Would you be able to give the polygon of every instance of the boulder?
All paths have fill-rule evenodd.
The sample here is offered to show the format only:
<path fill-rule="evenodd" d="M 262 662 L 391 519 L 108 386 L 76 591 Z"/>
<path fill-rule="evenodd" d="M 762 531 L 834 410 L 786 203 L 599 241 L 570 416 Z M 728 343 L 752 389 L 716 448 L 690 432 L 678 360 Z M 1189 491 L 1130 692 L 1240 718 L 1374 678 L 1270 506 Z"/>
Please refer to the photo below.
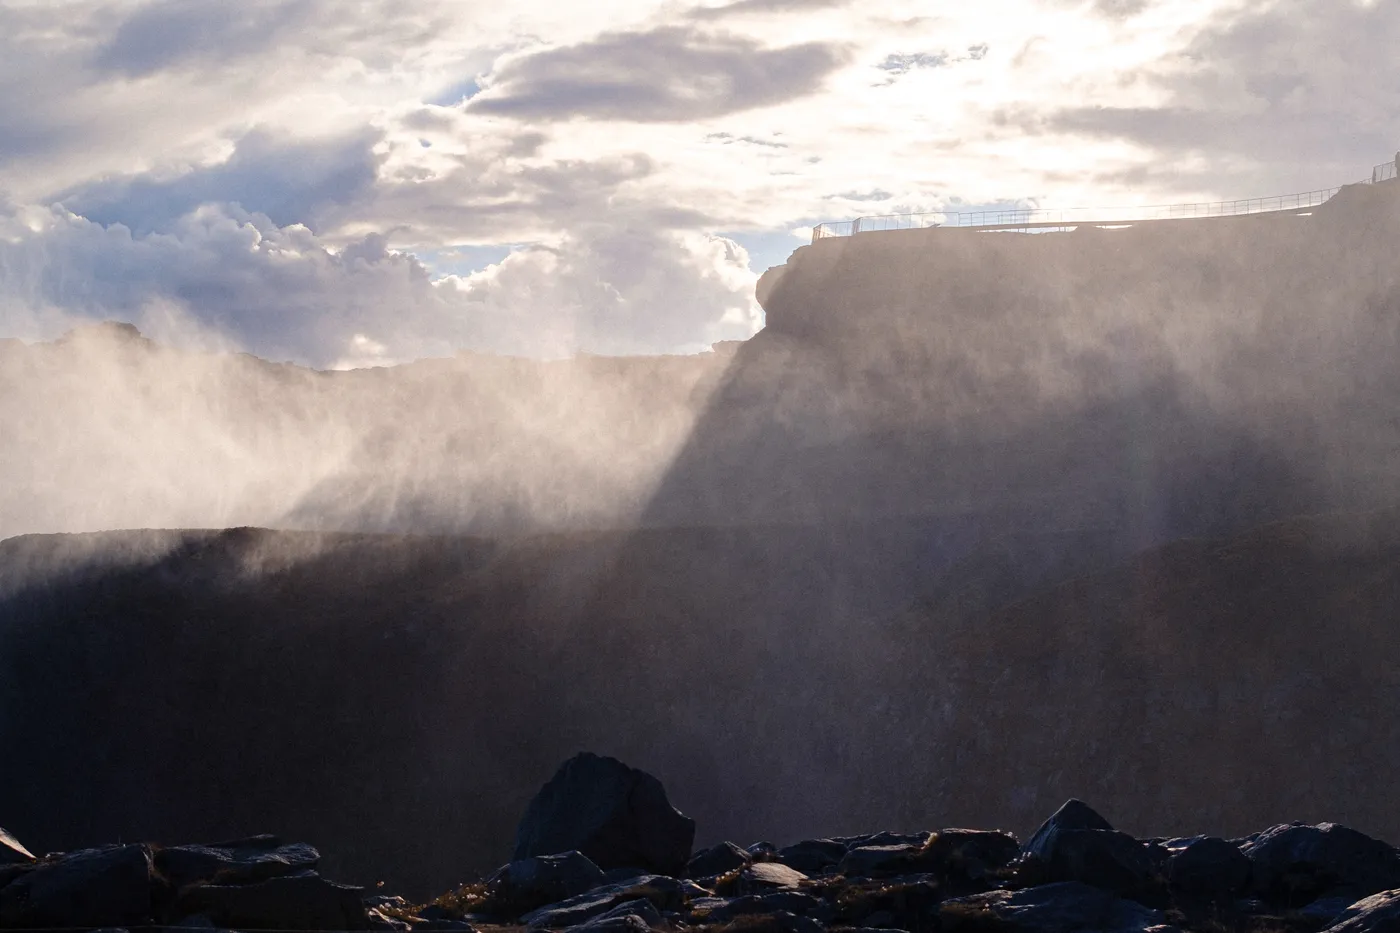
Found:
<path fill-rule="evenodd" d="M 1388 844 L 1333 822 L 1314 825 L 1296 823 L 1276 826 L 1260 834 L 1241 848 L 1251 864 L 1250 890 L 1273 903 L 1297 904 L 1309 902 L 1326 893 L 1345 893 L 1357 898 L 1400 887 L 1400 855 Z"/>
<path fill-rule="evenodd" d="M 837 872 L 848 877 L 882 877 L 903 874 L 913 870 L 912 865 L 923 850 L 922 846 L 909 844 L 859 846 L 848 851 L 839 864 Z"/>
<path fill-rule="evenodd" d="M 635 867 L 667 875 L 683 874 L 694 841 L 695 823 L 671 806 L 659 779 L 614 759 L 585 753 L 566 761 L 531 801 L 518 827 L 514 860 L 578 850 L 603 869 Z"/>
<path fill-rule="evenodd" d="M 580 852 L 573 851 L 555 855 L 539 856 L 513 861 L 498 871 L 490 880 L 488 886 L 494 901 L 503 908 L 517 914 L 582 894 L 604 884 L 605 876 L 600 868 Z"/>
<path fill-rule="evenodd" d="M 644 875 L 623 884 L 606 885 L 557 903 L 545 906 L 529 912 L 519 918 L 521 924 L 534 928 L 562 928 L 580 925 L 611 910 L 621 904 L 641 898 L 649 901 L 659 910 L 674 910 L 683 906 L 684 890 L 681 882 L 664 876 Z"/>
<path fill-rule="evenodd" d="M 1323 933 L 1397 933 L 1400 929 L 1400 890 L 1390 890 L 1369 896 L 1355 903 L 1341 914 L 1332 925 L 1327 927 Z"/>
<path fill-rule="evenodd" d="M 1178 893 L 1220 901 L 1232 899 L 1246 887 L 1250 872 L 1250 861 L 1235 845 L 1219 837 L 1200 837 L 1171 852 L 1164 865 L 1164 873 L 1172 889 Z"/>
<path fill-rule="evenodd" d="M 908 845 L 924 846 L 932 835 L 928 832 L 910 833 L 900 833 L 888 831 L 883 831 L 878 833 L 847 837 L 836 837 L 837 841 L 842 842 L 848 849 L 860 847 L 875 846 Z"/>
<path fill-rule="evenodd" d="M 15 837 L 2 827 L 0 827 L 0 865 L 7 864 L 34 862 L 34 857 Z"/>
<path fill-rule="evenodd" d="M 1137 933 L 1164 922 L 1163 913 L 1078 882 L 1063 882 L 1014 891 L 999 890 L 946 901 L 938 908 L 942 929 L 948 933 L 993 929 L 1041 933 Z"/>
<path fill-rule="evenodd" d="M 1037 829 L 1025 846 L 1025 851 L 1032 854 L 1040 855 L 1042 850 L 1057 833 L 1068 830 L 1113 830 L 1114 828 L 1108 821 L 1086 804 L 1077 799 L 1071 798 Z"/>
<path fill-rule="evenodd" d="M 197 845 L 186 845 L 157 848 L 152 855 L 155 871 L 177 890 L 197 881 L 207 881 L 220 884 L 243 884 L 317 868 L 321 856 L 314 847 L 304 844 L 284 844 L 277 836 L 260 835 L 239 840 Z"/>
<path fill-rule="evenodd" d="M 295 930 L 360 930 L 369 928 L 367 914 L 361 900 L 361 888 L 329 882 L 312 870 L 274 877 L 249 884 L 194 884 L 181 891 L 175 905 L 180 914 L 200 913 L 209 917 L 221 928 Z"/>
<path fill-rule="evenodd" d="M 1004 832 L 948 828 L 933 834 L 918 861 L 921 869 L 945 875 L 956 874 L 964 878 L 979 879 L 989 872 L 1010 864 L 1020 854 L 1020 845 L 1014 836 Z"/>
<path fill-rule="evenodd" d="M 1071 799 L 1036 831 L 1024 850 L 1038 861 L 1045 880 L 1049 882 L 1080 882 L 1120 894 L 1132 895 L 1141 891 L 1150 881 L 1154 869 L 1145 845 L 1129 835 L 1115 831 L 1107 821 L 1081 801 Z"/>
<path fill-rule="evenodd" d="M 830 839 L 815 839 L 802 841 L 778 850 L 777 860 L 788 867 L 808 875 L 820 874 L 836 867 L 845 856 L 847 849 L 846 844 Z"/>
<path fill-rule="evenodd" d="M 750 864 L 752 858 L 746 850 L 731 842 L 722 842 L 694 855 L 686 865 L 685 876 L 692 878 L 704 878 L 717 876 Z"/>
<path fill-rule="evenodd" d="M 147 847 L 139 845 L 122 845 L 80 851 L 45 860 L 0 890 L 0 927 L 110 927 L 149 924 L 152 920 L 151 856 Z"/>
<path fill-rule="evenodd" d="M 776 859 L 778 849 L 773 843 L 765 841 L 761 841 L 748 846 L 746 851 L 752 860 L 757 861 L 771 861 Z"/>
<path fill-rule="evenodd" d="M 802 881 L 807 880 L 807 876 L 778 862 L 757 862 L 741 870 L 736 885 L 737 893 L 743 895 L 763 893 L 780 890 L 795 889 Z"/>

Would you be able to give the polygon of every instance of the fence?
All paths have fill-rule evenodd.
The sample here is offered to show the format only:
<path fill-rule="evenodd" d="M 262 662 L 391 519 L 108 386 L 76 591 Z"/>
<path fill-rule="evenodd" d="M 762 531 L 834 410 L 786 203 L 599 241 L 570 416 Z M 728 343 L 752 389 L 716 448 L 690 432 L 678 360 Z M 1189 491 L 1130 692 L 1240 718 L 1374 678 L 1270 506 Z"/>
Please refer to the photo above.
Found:
<path fill-rule="evenodd" d="M 1326 189 L 1272 197 L 1226 201 L 1112 208 L 1020 209 L 968 212 L 928 212 L 867 216 L 848 221 L 823 222 L 813 229 L 812 240 L 876 231 L 939 227 L 1005 229 L 1072 227 L 1085 224 L 1102 225 L 1128 224 L 1158 220 L 1235 216 L 1302 210 L 1323 204 L 1339 191 L 1340 186 Z M 1397 177 L 1397 162 L 1389 162 L 1374 167 L 1369 183 L 1378 183 Z"/>

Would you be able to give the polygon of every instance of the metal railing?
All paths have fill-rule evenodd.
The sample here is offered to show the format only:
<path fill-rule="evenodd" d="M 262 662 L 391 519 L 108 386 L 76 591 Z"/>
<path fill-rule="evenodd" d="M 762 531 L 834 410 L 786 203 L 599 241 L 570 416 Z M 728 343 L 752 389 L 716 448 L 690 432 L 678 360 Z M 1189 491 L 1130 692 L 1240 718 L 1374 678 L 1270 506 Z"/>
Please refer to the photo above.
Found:
<path fill-rule="evenodd" d="M 845 221 L 824 222 L 813 228 L 812 243 L 824 238 L 847 236 L 865 232 L 940 227 L 997 229 L 1068 228 L 1082 225 L 1109 226 L 1161 220 L 1237 216 L 1303 210 L 1323 204 L 1341 189 L 1337 187 L 1278 196 L 1227 201 L 1105 208 L 1035 209 L 1012 209 L 992 211 L 959 212 L 939 211 L 867 216 Z M 1397 161 L 1374 166 L 1371 178 L 1361 183 L 1377 183 L 1397 177 Z"/>

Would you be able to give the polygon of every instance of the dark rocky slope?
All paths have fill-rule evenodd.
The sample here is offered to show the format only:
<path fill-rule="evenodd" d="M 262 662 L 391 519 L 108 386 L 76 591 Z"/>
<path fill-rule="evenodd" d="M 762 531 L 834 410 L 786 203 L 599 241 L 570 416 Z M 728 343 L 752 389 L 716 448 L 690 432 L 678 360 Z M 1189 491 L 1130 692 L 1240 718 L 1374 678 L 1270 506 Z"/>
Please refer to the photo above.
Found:
<path fill-rule="evenodd" d="M 1025 831 L 1055 802 L 1078 792 L 1106 802 L 1123 827 L 1140 836 L 1205 831 L 1229 837 L 1287 819 L 1337 819 L 1400 836 L 1388 777 L 1400 770 L 1395 615 L 1400 577 L 1400 524 L 1392 512 L 1297 519 L 1226 539 L 1182 541 L 1097 573 L 1045 557 L 1024 541 L 958 550 L 920 526 L 701 528 L 492 540 L 295 534 L 251 530 L 98 536 L 128 543 L 128 557 L 84 571 L 89 537 L 5 541 L 0 566 L 31 568 L 0 602 L 0 746 L 8 751 L 0 786 L 8 826 L 32 847 L 64 850 L 115 838 L 222 838 L 270 823 L 326 849 L 333 874 L 362 883 L 384 879 L 421 896 L 499 861 L 530 787 L 576 747 L 595 747 L 658 773 L 709 844 L 723 838 L 794 838 L 881 825 L 924 826 L 958 820 Z M 1040 542 L 1047 556 L 1080 555 L 1062 538 Z"/>
<path fill-rule="evenodd" d="M 34 857 L 21 849 L 0 870 L 0 929 L 19 930 L 171 925 L 178 929 L 459 931 L 577 931 L 581 933 L 857 933 L 1266 933 L 1389 933 L 1400 921 L 1400 850 L 1340 824 L 1279 824 L 1236 840 L 1204 835 L 1136 840 L 1076 798 L 1062 805 L 1023 845 L 1007 832 L 956 828 L 812 838 L 785 845 L 723 843 L 692 854 L 693 822 L 673 808 L 657 778 L 612 759 L 584 753 L 567 761 L 531 802 L 518 828 L 515 858 L 482 881 L 460 886 L 427 903 L 330 881 L 320 875 L 318 850 L 265 835 L 206 845 L 127 844 Z"/>

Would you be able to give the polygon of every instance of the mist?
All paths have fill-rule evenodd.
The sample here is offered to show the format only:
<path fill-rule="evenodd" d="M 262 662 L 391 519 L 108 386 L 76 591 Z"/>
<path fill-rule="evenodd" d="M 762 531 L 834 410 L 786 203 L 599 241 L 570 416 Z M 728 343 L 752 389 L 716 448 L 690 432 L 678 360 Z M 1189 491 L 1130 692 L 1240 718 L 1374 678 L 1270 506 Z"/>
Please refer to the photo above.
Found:
<path fill-rule="evenodd" d="M 706 843 L 977 822 L 1025 832 L 1066 796 L 1098 796 L 1133 831 L 1242 833 L 1274 820 L 1341 818 L 1400 835 L 1375 776 L 1393 769 L 1397 659 L 1387 620 L 1393 585 L 1399 275 L 1391 259 L 1400 231 L 1400 181 L 1352 187 L 1306 215 L 1206 219 L 1038 234 L 942 230 L 874 232 L 805 245 L 758 283 L 768 326 L 750 340 L 695 355 L 538 360 L 471 354 L 371 369 L 325 372 L 239 354 L 169 348 L 119 324 L 83 328 L 55 342 L 0 344 L 4 681 L 0 744 L 23 751 L 0 796 L 19 803 L 9 829 L 49 847 L 91 844 L 104 837 L 220 837 L 269 828 L 305 835 L 354 881 L 385 877 L 425 895 L 502 862 L 522 804 L 558 761 L 582 748 L 618 755 L 661 776 Z M 1342 729 L 1329 712 L 1341 695 L 1354 714 Z M 54 730 L 73 738 L 63 749 L 41 741 Z"/>

